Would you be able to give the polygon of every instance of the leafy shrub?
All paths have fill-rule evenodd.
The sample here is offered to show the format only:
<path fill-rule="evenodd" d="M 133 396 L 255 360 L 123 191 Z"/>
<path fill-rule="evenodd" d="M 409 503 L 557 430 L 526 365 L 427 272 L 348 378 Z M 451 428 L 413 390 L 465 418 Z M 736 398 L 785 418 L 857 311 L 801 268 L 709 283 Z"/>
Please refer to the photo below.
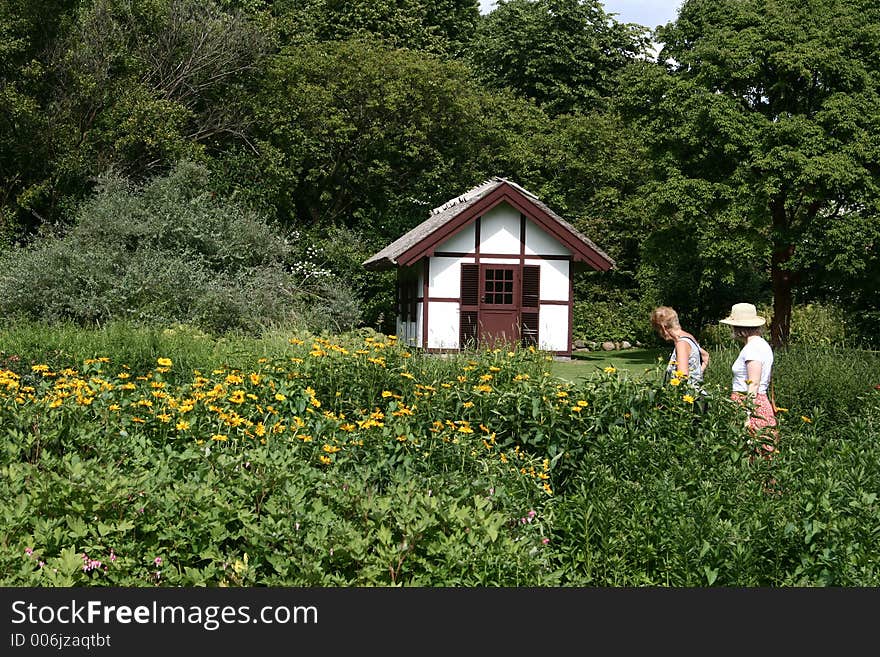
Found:
<path fill-rule="evenodd" d="M 573 310 L 573 321 L 572 334 L 574 339 L 599 342 L 627 340 L 631 342 L 638 341 L 646 343 L 654 339 L 649 320 L 651 309 L 650 305 L 642 300 L 635 298 L 625 291 L 612 291 L 604 294 L 605 298 L 580 298 L 576 295 Z"/>
<path fill-rule="evenodd" d="M 214 340 L 190 326 L 159 330 L 117 324 L 94 331 L 25 325 L 0 334 L 0 341 L 20 351 L 0 353 L 0 420 L 6 439 L 0 449 L 0 510 L 7 523 L 0 561 L 4 585 L 173 586 L 216 585 L 326 586 L 375 585 L 474 586 L 745 586 L 878 585 L 880 576 L 874 553 L 880 482 L 880 393 L 876 360 L 866 352 L 838 353 L 821 360 L 799 346 L 779 353 L 779 384 L 796 379 L 821 405 L 802 417 L 795 406 L 780 414 L 780 448 L 772 460 L 756 458 L 740 407 L 727 400 L 728 367 L 736 352 L 716 350 L 706 386 L 711 395 L 707 413 L 697 416 L 684 386 L 660 385 L 660 376 L 622 377 L 611 367 L 570 384 L 550 376 L 550 356 L 530 349 L 487 350 L 437 357 L 412 352 L 393 338 L 363 328 L 341 336 L 291 335 L 275 328 L 260 339 L 238 334 Z M 824 380 L 808 374 L 816 363 L 823 367 L 837 360 L 866 363 Z M 859 404 L 842 408 L 834 396 L 815 393 L 823 385 L 841 393 L 861 389 Z"/>
<path fill-rule="evenodd" d="M 160 326 L 176 323 L 194 324 L 211 331 L 245 330 L 257 332 L 263 323 L 303 323 L 320 319 L 323 327 L 345 330 L 359 321 L 359 310 L 348 287 L 337 279 L 322 279 L 320 286 L 312 286 L 302 271 L 292 272 L 293 244 L 258 215 L 232 201 L 215 199 L 206 189 L 206 172 L 194 164 L 182 163 L 170 173 L 137 189 L 120 177 L 104 176 L 94 197 L 79 209 L 74 226 L 67 233 L 44 236 L 29 247 L 9 250 L 0 259 L 0 310 L 7 315 L 55 322 L 68 320 L 85 325 L 102 324 L 113 319 Z"/>

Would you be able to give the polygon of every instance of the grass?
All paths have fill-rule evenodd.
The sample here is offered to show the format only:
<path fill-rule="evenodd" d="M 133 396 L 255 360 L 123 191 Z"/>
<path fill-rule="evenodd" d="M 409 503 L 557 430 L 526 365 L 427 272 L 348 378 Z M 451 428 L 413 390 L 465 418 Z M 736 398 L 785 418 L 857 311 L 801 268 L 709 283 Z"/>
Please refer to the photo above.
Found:
<path fill-rule="evenodd" d="M 552 371 L 554 375 L 562 379 L 573 382 L 579 378 L 588 376 L 609 366 L 627 375 L 636 377 L 651 376 L 659 364 L 658 359 L 666 360 L 669 349 L 663 348 L 637 348 L 624 350 L 608 351 L 575 352 L 570 361 L 554 361 Z"/>

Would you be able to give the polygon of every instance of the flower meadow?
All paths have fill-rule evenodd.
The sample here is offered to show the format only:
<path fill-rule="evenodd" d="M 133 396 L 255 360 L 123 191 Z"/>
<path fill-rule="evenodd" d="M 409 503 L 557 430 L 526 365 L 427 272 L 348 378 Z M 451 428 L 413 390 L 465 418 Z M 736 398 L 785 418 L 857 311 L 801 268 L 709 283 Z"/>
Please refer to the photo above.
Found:
<path fill-rule="evenodd" d="M 0 502 L 3 519 L 0 564 L 6 586 L 751 586 L 878 585 L 880 576 L 875 549 L 880 531 L 880 390 L 865 380 L 856 412 L 841 417 L 798 401 L 780 413 L 781 447 L 771 460 L 758 456 L 760 437 L 744 435 L 742 409 L 729 401 L 719 384 L 710 395 L 708 412 L 697 413 L 686 385 L 661 385 L 661 376 L 625 377 L 609 366 L 569 383 L 552 376 L 552 358 L 534 349 L 498 349 L 442 356 L 415 353 L 392 336 L 362 331 L 339 336 L 294 335 L 232 344 L 192 335 L 138 334 L 131 328 L 93 354 L 94 342 L 42 350 L 7 333 L 16 350 L 0 354 L 0 424 L 4 438 Z M 122 335 L 143 349 L 123 345 Z"/>

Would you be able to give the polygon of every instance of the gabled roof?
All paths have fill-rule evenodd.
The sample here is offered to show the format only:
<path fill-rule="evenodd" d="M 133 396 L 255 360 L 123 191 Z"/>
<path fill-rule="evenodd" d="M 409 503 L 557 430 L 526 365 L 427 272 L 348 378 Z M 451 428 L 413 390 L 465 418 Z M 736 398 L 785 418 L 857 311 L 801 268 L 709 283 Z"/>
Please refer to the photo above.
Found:
<path fill-rule="evenodd" d="M 426 220 L 372 256 L 362 264 L 369 270 L 389 269 L 398 266 L 409 266 L 422 258 L 433 254 L 434 248 L 470 222 L 503 202 L 510 204 L 569 248 L 575 260 L 585 262 L 597 270 L 606 271 L 614 266 L 615 262 L 588 238 L 554 212 L 533 194 L 512 181 L 499 177 L 494 177 L 433 209 Z"/>

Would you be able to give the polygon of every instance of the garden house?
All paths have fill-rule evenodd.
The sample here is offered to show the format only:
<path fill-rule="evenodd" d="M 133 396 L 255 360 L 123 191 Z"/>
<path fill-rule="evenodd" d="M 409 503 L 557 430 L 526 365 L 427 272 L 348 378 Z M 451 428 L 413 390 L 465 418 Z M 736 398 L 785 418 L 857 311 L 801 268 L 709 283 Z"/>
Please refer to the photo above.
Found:
<path fill-rule="evenodd" d="M 573 271 L 579 265 L 606 272 L 615 265 L 611 258 L 530 192 L 507 179 L 495 177 L 430 211 L 429 218 L 362 263 L 369 270 L 398 269 L 397 337 L 404 343 L 430 351 L 455 351 L 469 346 L 492 347 L 510 343 L 532 345 L 564 357 L 572 352 Z"/>

